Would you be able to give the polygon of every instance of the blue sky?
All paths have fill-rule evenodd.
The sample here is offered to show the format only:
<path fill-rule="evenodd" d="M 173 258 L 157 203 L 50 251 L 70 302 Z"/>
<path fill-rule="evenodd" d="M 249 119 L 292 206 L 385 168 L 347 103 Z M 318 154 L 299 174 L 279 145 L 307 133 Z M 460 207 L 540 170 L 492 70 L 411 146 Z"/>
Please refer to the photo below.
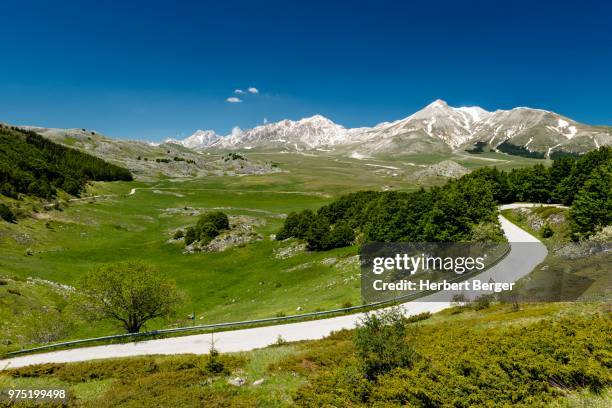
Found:
<path fill-rule="evenodd" d="M 484 1 L 292 1 L 93 1 L 87 2 L 10 0 L 3 2 L 0 19 L 0 122 L 58 127 L 84 127 L 118 137 L 158 140 L 168 137 L 186 137 L 199 127 L 227 134 L 233 126 L 249 128 L 268 120 L 295 119 L 320 113 L 345 126 L 363 126 L 404 117 L 439 97 L 454 106 L 479 105 L 489 110 L 526 106 L 549 109 L 586 123 L 612 125 L 612 6 L 610 2 Z M 235 95 L 234 89 L 258 88 L 259 94 Z M 226 102 L 228 97 L 240 97 L 241 103 Z"/>

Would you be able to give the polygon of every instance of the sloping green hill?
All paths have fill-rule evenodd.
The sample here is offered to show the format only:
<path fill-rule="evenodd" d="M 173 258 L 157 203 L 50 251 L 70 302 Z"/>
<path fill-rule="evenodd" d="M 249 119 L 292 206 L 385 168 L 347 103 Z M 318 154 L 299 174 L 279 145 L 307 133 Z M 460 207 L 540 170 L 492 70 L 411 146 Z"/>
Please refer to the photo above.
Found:
<path fill-rule="evenodd" d="M 79 151 L 57 144 L 31 131 L 25 131 L 17 128 L 0 125 L 0 194 L 15 198 L 20 193 L 49 199 L 56 195 L 56 189 L 61 189 L 72 195 L 79 195 L 88 181 L 99 181 L 132 180 L 132 176 L 129 170 L 107 162 L 101 159 Z"/>

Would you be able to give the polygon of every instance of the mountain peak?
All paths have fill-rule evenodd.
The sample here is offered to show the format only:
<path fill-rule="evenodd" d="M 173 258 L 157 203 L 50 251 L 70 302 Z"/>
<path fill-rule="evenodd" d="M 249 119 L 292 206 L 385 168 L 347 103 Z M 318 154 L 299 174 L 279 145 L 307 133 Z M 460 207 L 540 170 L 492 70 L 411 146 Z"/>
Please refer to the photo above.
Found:
<path fill-rule="evenodd" d="M 447 102 L 441 99 L 436 99 L 436 100 L 428 105 L 427 106 L 426 108 L 448 108 L 448 106 Z"/>
<path fill-rule="evenodd" d="M 333 123 L 333 121 L 328 118 L 324 116 L 319 114 L 315 114 L 315 115 L 301 119 L 299 122 L 318 122 Z"/>
<path fill-rule="evenodd" d="M 407 147 L 405 151 L 416 152 L 436 146 L 441 149 L 455 150 L 473 143 L 482 141 L 495 148 L 505 142 L 528 149 L 534 149 L 549 155 L 553 148 L 559 150 L 572 139 L 581 138 L 570 148 L 582 152 L 588 146 L 597 146 L 610 143 L 610 135 L 586 127 L 569 119 L 547 111 L 525 108 L 518 108 L 490 112 L 477 106 L 451 107 L 443 99 L 437 99 L 405 119 L 381 123 L 372 128 L 346 128 L 319 114 L 296 120 L 287 119 L 258 126 L 244 131 L 236 127 L 227 137 L 220 137 L 211 131 L 199 131 L 179 143 L 184 146 L 202 149 L 211 147 L 279 150 L 283 152 L 312 150 L 331 151 L 337 146 L 351 146 L 367 155 L 385 152 L 393 153 L 405 143 Z"/>

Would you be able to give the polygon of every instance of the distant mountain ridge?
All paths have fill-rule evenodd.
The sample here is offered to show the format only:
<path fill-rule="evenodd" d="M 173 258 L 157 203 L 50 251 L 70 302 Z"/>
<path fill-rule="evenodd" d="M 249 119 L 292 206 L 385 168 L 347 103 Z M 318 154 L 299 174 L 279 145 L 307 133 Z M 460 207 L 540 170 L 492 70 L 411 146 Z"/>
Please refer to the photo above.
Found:
<path fill-rule="evenodd" d="M 496 150 L 545 157 L 558 152 L 580 154 L 612 143 L 612 127 L 586 125 L 550 111 L 523 107 L 490 112 L 480 107 L 451 107 L 445 101 L 438 99 L 410 116 L 393 122 L 384 122 L 372 127 L 346 128 L 321 115 L 317 115 L 296 121 L 284 120 L 259 126 L 243 131 L 233 131 L 231 135 L 221 136 L 212 131 L 199 130 L 185 140 L 167 139 L 167 143 L 176 143 L 194 149 L 250 149 L 284 151 L 305 151 L 309 150 L 336 151 L 358 157 L 365 157 L 383 154 L 396 155 L 437 151 L 451 151 L 469 148 L 478 142 Z"/>

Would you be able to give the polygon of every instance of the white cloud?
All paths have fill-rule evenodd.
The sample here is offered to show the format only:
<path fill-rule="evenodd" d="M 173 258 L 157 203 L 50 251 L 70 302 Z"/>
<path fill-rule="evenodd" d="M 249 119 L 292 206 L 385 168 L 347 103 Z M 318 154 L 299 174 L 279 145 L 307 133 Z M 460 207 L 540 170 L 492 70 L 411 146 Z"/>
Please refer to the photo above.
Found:
<path fill-rule="evenodd" d="M 226 100 L 227 102 L 232 103 L 240 103 L 243 101 L 239 98 L 235 97 L 228 97 Z"/>
<path fill-rule="evenodd" d="M 260 91 L 256 88 L 254 87 L 250 87 L 247 89 L 249 93 L 254 94 L 258 94 L 259 92 Z"/>
<path fill-rule="evenodd" d="M 244 95 L 246 92 L 241 89 L 236 89 L 235 88 L 234 93 L 240 95 Z"/>
<path fill-rule="evenodd" d="M 268 122 L 267 118 L 264 118 L 263 120 L 263 124 L 267 124 Z"/>

